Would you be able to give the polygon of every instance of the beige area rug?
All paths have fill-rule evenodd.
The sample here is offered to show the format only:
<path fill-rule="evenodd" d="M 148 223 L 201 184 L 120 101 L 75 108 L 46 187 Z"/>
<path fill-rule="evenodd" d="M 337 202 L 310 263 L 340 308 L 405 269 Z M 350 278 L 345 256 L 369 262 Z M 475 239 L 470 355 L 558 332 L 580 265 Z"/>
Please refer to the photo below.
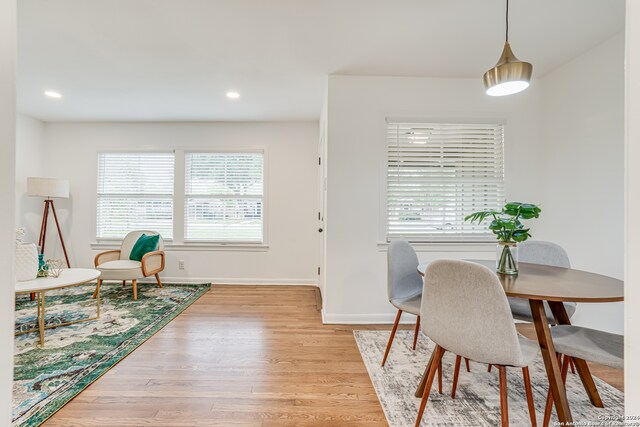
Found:
<path fill-rule="evenodd" d="M 389 331 L 369 331 L 359 330 L 354 332 L 355 338 L 390 427 L 414 426 L 420 401 L 414 394 L 435 344 L 422 336 L 415 352 L 411 350 L 413 331 L 398 331 L 385 367 L 379 366 L 389 337 Z M 499 382 L 497 368 L 487 373 L 487 366 L 471 362 L 471 373 L 466 372 L 462 363 L 455 400 L 450 398 L 455 356 L 448 352 L 443 359 L 443 395 L 437 394 L 437 380 L 434 384 L 421 426 L 500 426 Z M 593 407 L 590 403 L 578 375 L 568 374 L 567 393 L 575 425 L 602 426 L 617 425 L 609 420 L 624 415 L 624 394 L 596 377 L 596 384 L 604 404 L 604 409 Z M 510 425 L 515 426 L 529 426 L 530 422 L 521 369 L 512 367 L 508 372 L 508 392 Z M 538 356 L 530 370 L 538 423 L 541 426 L 548 385 L 541 356 Z M 557 425 L 554 411 L 550 425 Z"/>

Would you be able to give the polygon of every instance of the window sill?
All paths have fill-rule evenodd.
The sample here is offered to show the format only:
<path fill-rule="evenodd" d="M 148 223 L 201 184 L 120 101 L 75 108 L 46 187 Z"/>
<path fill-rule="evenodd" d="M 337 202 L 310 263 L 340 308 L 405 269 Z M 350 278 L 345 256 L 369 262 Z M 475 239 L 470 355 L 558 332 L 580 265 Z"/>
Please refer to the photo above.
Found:
<path fill-rule="evenodd" d="M 411 246 L 415 249 L 416 252 L 495 252 L 497 242 L 410 242 Z M 378 242 L 377 246 L 379 252 L 386 252 L 389 244 L 389 242 Z"/>
<path fill-rule="evenodd" d="M 164 246 L 166 251 L 174 252 L 175 251 L 234 251 L 257 252 L 265 252 L 269 250 L 269 246 L 265 244 L 254 243 L 250 244 L 234 243 L 183 243 L 181 244 L 168 242 Z M 118 240 L 113 242 L 92 242 L 90 245 L 92 249 L 107 250 L 116 249 L 120 249 L 121 244 Z"/>

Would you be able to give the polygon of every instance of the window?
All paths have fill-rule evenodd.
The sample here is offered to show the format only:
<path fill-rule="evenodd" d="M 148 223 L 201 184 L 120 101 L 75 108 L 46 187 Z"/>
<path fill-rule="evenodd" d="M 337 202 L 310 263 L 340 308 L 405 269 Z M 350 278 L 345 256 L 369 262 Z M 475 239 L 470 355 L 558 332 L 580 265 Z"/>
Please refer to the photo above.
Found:
<path fill-rule="evenodd" d="M 464 216 L 479 210 L 500 208 L 504 203 L 504 130 L 502 124 L 403 123 L 387 123 L 387 239 L 400 238 L 418 242 L 475 241 L 490 240 L 492 235 L 485 225 L 464 223 Z"/>
<path fill-rule="evenodd" d="M 174 175 L 174 154 L 167 152 L 103 152 L 98 155 L 97 223 L 97 239 L 121 239 L 130 231 L 144 229 L 158 231 L 166 239 L 171 239 L 173 234 L 173 197 Z"/>
<path fill-rule="evenodd" d="M 264 156 L 262 152 L 186 152 L 185 157 L 185 208 L 184 241 L 238 242 L 245 243 L 261 243 L 263 239 L 264 181 Z"/>

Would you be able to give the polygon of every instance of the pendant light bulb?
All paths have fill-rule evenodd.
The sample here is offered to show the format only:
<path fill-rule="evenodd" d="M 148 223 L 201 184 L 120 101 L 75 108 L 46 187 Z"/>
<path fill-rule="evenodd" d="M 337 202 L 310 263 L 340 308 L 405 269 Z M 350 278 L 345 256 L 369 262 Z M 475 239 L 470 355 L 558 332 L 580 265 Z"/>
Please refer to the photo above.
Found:
<path fill-rule="evenodd" d="M 506 38 L 504 47 L 501 55 L 496 65 L 484 74 L 483 79 L 487 95 L 492 96 L 504 96 L 514 94 L 522 91 L 529 87 L 532 71 L 532 64 L 527 62 L 520 61 L 512 52 L 508 39 L 508 15 L 509 5 L 507 0 L 506 17 Z"/>

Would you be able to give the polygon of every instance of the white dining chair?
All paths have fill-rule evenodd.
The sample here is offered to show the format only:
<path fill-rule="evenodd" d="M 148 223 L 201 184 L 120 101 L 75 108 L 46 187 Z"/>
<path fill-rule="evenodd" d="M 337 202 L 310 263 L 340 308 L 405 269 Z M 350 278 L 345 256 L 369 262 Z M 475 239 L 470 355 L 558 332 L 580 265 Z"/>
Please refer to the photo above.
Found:
<path fill-rule="evenodd" d="M 570 260 L 566 251 L 559 245 L 552 242 L 533 240 L 529 240 L 518 244 L 518 262 L 546 265 L 564 268 L 571 268 Z M 509 304 L 514 318 L 518 320 L 529 322 L 533 322 L 533 319 L 529 302 L 527 299 L 521 298 L 508 297 Z M 568 315 L 571 318 L 575 312 L 577 305 L 573 302 L 565 302 L 564 305 Z M 554 325 L 556 322 L 553 313 L 548 305 L 545 301 L 544 305 L 549 324 Z"/>
<path fill-rule="evenodd" d="M 564 354 L 561 370 L 561 379 L 565 382 L 570 361 L 574 357 L 618 369 L 624 369 L 624 337 L 620 335 L 573 325 L 557 325 L 550 329 L 553 342 L 559 361 Z M 543 426 L 548 427 L 553 405 L 552 395 L 549 390 L 545 409 Z"/>
<path fill-rule="evenodd" d="M 435 374 L 444 354 L 448 351 L 456 354 L 456 364 L 459 371 L 460 358 L 465 357 L 477 362 L 495 365 L 499 369 L 501 412 L 501 426 L 509 426 L 508 409 L 506 367 L 520 367 L 522 371 L 532 427 L 536 425 L 535 411 L 528 367 L 539 353 L 539 344 L 518 335 L 505 293 L 495 273 L 486 267 L 472 262 L 453 260 L 440 260 L 430 263 L 425 272 L 421 309 L 421 327 L 426 336 L 436 343 L 429 366 L 426 384 L 415 425 L 419 426 L 427 403 Z M 457 379 L 454 372 L 454 388 Z"/>
<path fill-rule="evenodd" d="M 570 269 L 571 265 L 567 252 L 559 245 L 551 242 L 535 240 L 529 240 L 522 243 L 518 244 L 518 258 L 520 262 L 545 265 Z M 531 323 L 533 322 L 533 318 L 530 305 L 529 300 L 524 298 L 508 297 L 509 303 L 514 319 Z M 547 318 L 550 325 L 556 325 L 556 320 L 547 302 L 543 302 Z M 574 302 L 564 302 L 563 304 L 570 319 L 577 309 L 577 304 Z M 570 361 L 571 372 L 575 373 L 574 363 Z M 492 366 L 488 365 L 488 371 L 491 372 Z"/>
<path fill-rule="evenodd" d="M 395 240 L 389 243 L 387 256 L 388 266 L 388 273 L 387 288 L 389 301 L 398 311 L 391 332 L 381 365 L 384 366 L 388 357 L 399 323 L 402 313 L 407 312 L 417 316 L 412 349 L 415 349 L 419 333 L 420 317 L 420 308 L 422 293 L 423 281 L 417 269 L 419 263 L 417 255 L 413 248 L 408 242 L 401 240 Z"/>

